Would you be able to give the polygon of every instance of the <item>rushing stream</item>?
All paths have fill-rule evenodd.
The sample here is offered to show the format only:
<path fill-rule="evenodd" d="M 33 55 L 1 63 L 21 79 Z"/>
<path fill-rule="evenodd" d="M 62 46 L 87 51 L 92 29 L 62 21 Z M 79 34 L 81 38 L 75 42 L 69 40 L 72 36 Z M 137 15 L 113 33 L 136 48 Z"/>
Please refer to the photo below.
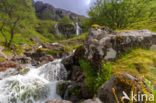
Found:
<path fill-rule="evenodd" d="M 44 103 L 48 100 L 57 99 L 61 99 L 61 97 L 60 96 L 56 94 L 56 86 L 58 81 L 61 80 L 65 79 L 67 77 L 67 73 L 65 68 L 63 64 L 59 63 L 62 61 L 60 60 L 56 60 L 54 61 L 49 63 L 42 66 L 38 68 L 27 66 L 25 70 L 24 69 L 22 73 L 20 73 L 14 69 L 13 68 L 8 70 L 4 72 L 0 72 L 0 103 Z"/>

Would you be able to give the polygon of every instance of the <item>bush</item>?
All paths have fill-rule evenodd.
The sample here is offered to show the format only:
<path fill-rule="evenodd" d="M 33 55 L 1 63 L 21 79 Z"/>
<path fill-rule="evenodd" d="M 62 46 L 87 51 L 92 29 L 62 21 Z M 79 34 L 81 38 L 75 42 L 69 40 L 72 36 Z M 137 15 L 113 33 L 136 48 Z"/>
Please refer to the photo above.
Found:
<path fill-rule="evenodd" d="M 96 92 L 99 87 L 104 83 L 111 78 L 112 72 L 112 68 L 110 64 L 104 65 L 106 64 L 103 64 L 100 70 L 96 73 L 95 71 L 88 60 L 82 59 L 79 61 L 80 67 L 83 71 L 85 75 L 85 82 L 86 86 L 90 89 L 89 90 Z"/>
<path fill-rule="evenodd" d="M 85 59 L 79 61 L 80 67 L 83 71 L 85 75 L 86 79 L 85 77 L 85 82 L 86 86 L 90 89 L 88 90 L 94 90 L 95 78 L 95 72 L 92 67 L 89 61 L 87 60 L 83 60 Z"/>

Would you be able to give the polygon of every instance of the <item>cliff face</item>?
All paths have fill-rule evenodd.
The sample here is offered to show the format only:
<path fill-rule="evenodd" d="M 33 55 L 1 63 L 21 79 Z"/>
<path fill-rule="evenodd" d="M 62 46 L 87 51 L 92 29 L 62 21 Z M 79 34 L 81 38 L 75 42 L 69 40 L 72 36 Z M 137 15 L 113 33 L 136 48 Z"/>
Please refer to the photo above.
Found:
<path fill-rule="evenodd" d="M 35 2 L 34 5 L 37 17 L 40 19 L 45 19 L 52 20 L 56 21 L 65 16 L 69 17 L 71 20 L 82 18 L 84 18 L 84 16 L 80 15 L 77 14 L 70 11 L 64 10 L 65 9 L 56 8 L 53 6 L 49 4 L 41 2 L 42 1 L 37 1 L 39 2 Z"/>

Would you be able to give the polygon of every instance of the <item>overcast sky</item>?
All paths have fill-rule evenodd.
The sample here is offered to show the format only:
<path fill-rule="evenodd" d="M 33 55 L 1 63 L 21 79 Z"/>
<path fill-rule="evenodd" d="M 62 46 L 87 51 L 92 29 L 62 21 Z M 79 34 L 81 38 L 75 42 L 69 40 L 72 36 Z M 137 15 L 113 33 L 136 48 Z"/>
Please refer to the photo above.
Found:
<path fill-rule="evenodd" d="M 61 8 L 72 11 L 79 14 L 83 15 L 87 15 L 87 11 L 88 11 L 91 5 L 93 5 L 93 2 L 96 0 L 34 0 L 37 1 L 41 1 L 52 4 L 53 6 L 57 8 Z"/>

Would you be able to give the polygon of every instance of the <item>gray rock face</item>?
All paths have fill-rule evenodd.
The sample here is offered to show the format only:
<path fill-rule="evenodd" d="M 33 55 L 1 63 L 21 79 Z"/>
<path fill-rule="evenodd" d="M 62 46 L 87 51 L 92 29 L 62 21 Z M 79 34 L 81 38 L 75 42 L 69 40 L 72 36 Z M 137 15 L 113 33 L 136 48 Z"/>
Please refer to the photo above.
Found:
<path fill-rule="evenodd" d="M 100 61 L 104 59 L 105 60 L 110 60 L 114 59 L 124 53 L 133 48 L 137 48 L 136 47 L 149 49 L 150 48 L 154 45 L 156 44 L 156 33 L 152 33 L 151 31 L 147 30 L 129 31 L 118 32 L 116 33 L 105 30 L 104 30 L 100 28 L 96 30 L 97 29 L 92 28 L 89 33 L 84 43 L 85 52 L 85 56 L 94 64 L 97 65 L 95 64 L 99 65 Z"/>
<path fill-rule="evenodd" d="M 102 85 L 98 90 L 98 96 L 100 100 L 104 103 L 117 103 L 117 100 L 120 103 L 122 103 L 121 100 L 122 97 L 124 97 L 124 94 L 125 92 L 130 99 L 130 97 L 133 90 L 134 95 L 135 94 L 141 93 L 140 94 L 150 93 L 149 89 L 147 87 L 143 81 L 141 79 L 137 78 L 125 73 L 118 73 L 114 75 L 113 74 L 112 78 Z M 125 99 L 124 98 L 124 103 L 129 103 L 129 100 Z M 137 96 L 136 99 L 138 100 Z M 135 99 L 134 101 L 136 102 Z M 143 103 L 145 102 L 140 102 Z"/>

